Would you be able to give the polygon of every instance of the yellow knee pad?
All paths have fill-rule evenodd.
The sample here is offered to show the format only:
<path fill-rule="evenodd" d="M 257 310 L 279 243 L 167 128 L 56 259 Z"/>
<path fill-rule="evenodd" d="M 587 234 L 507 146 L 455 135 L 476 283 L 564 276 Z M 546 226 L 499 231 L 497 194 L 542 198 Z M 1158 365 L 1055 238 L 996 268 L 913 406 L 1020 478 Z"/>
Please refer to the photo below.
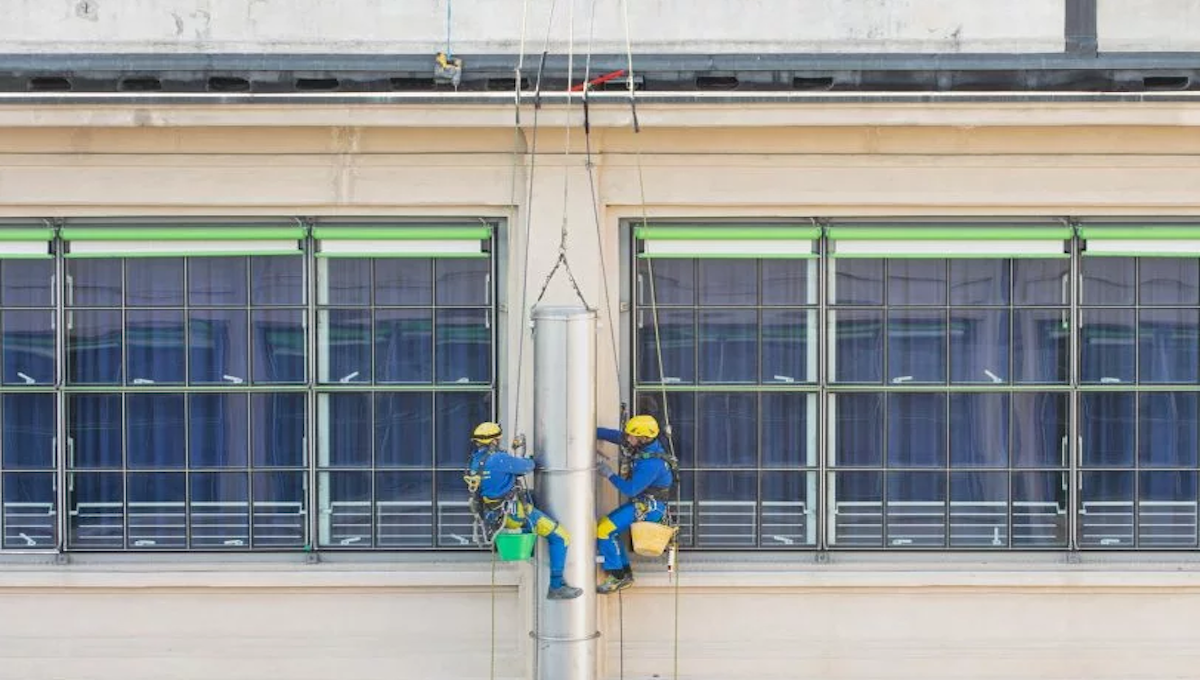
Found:
<path fill-rule="evenodd" d="M 540 517 L 534 527 L 534 531 L 540 536 L 547 537 L 553 534 L 559 536 L 564 542 L 564 544 L 569 545 L 570 539 L 568 532 L 558 523 L 545 517 Z"/>
<path fill-rule="evenodd" d="M 617 529 L 616 525 L 608 518 L 606 517 L 601 519 L 597 526 L 597 538 L 601 540 L 607 540 Z"/>

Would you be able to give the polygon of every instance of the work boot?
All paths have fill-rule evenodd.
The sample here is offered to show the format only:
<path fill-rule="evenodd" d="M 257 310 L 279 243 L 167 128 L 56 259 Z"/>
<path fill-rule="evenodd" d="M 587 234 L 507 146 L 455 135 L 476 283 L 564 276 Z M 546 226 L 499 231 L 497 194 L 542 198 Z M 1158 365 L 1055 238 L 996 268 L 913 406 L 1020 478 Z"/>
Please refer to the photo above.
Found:
<path fill-rule="evenodd" d="M 557 588 L 552 587 L 548 590 L 547 599 L 554 600 L 568 600 L 578 598 L 582 593 L 582 589 L 571 586 L 565 582 Z"/>
<path fill-rule="evenodd" d="M 632 573 L 628 573 L 619 577 L 610 573 L 603 582 L 597 586 L 597 594 L 610 594 L 626 588 L 633 584 L 633 578 Z"/>

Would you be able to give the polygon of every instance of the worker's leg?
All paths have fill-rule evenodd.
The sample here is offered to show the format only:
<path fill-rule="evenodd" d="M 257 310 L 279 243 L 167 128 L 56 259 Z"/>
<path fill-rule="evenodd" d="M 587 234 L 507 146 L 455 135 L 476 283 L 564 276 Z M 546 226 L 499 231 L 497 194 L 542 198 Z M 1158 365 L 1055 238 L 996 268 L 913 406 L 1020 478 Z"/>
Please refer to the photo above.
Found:
<path fill-rule="evenodd" d="M 600 520 L 597 527 L 597 547 L 604 560 L 603 565 L 608 572 L 619 572 L 629 566 L 629 559 L 621 540 L 621 536 L 636 520 L 636 512 L 633 503 L 626 503 L 616 509 Z"/>
<path fill-rule="evenodd" d="M 536 534 L 547 539 L 550 567 L 550 588 L 557 588 L 563 586 L 563 575 L 570 538 L 568 532 L 555 520 L 531 505 L 528 510 L 527 524 Z"/>

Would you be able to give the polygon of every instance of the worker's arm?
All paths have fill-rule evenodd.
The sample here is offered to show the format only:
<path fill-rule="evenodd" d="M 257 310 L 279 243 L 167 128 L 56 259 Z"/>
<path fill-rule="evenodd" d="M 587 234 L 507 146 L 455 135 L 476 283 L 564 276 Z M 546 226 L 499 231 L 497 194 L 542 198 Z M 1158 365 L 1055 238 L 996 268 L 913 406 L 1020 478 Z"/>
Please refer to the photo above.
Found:
<path fill-rule="evenodd" d="M 597 428 L 597 439 L 618 445 L 622 443 L 622 435 L 621 430 L 605 428 Z"/>
<path fill-rule="evenodd" d="M 626 480 L 615 474 L 608 476 L 608 480 L 623 496 L 634 497 L 645 491 L 657 477 L 661 469 L 656 459 L 641 461 L 635 465 L 630 479 Z"/>
<path fill-rule="evenodd" d="M 497 471 L 518 475 L 522 475 L 533 471 L 535 464 L 532 459 L 519 457 L 503 452 L 498 452 L 493 454 L 489 461 L 489 466 L 494 466 L 493 469 Z"/>

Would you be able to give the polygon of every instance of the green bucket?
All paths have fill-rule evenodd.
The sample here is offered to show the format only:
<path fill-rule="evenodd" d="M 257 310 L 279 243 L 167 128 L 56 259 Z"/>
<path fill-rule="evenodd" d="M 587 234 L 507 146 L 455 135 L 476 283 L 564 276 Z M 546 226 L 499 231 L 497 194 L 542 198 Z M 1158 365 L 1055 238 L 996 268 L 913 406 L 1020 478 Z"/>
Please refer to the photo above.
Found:
<path fill-rule="evenodd" d="M 536 540 L 536 535 L 532 533 L 501 532 L 495 536 L 495 546 L 501 561 L 523 561 L 531 558 Z"/>

